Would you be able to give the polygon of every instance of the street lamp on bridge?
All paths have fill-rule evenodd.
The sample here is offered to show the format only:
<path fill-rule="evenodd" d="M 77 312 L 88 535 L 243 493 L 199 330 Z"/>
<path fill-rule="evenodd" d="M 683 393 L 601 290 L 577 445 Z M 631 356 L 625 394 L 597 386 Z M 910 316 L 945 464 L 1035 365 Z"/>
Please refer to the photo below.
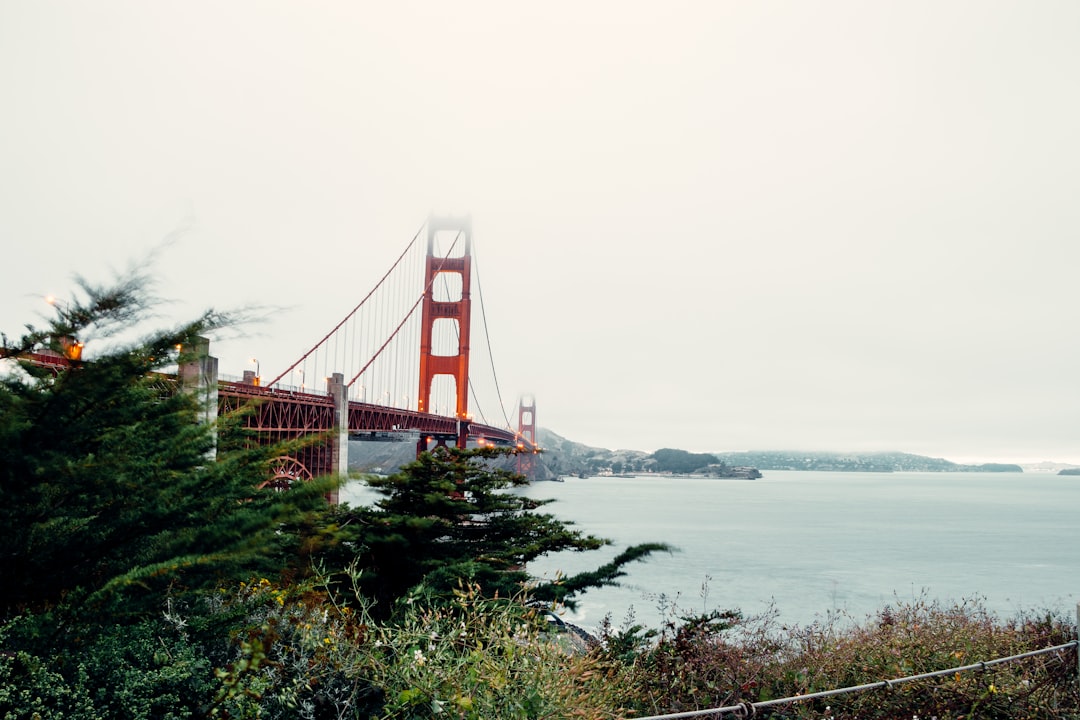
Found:
<path fill-rule="evenodd" d="M 256 365 L 255 377 L 253 379 L 253 385 L 258 386 L 261 384 L 261 369 L 260 362 L 257 358 L 253 357 L 248 360 Z"/>
<path fill-rule="evenodd" d="M 61 353 L 68 361 L 80 361 L 84 345 L 73 336 L 69 335 L 64 335 L 53 338 L 59 344 Z M 67 312 L 67 306 L 51 294 L 44 296 L 44 301 L 49 305 L 65 313 Z"/>

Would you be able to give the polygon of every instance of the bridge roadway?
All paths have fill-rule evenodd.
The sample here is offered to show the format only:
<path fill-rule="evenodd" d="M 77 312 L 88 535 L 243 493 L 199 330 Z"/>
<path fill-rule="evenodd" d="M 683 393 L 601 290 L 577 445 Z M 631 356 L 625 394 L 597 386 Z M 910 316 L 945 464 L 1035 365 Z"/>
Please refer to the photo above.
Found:
<path fill-rule="evenodd" d="M 241 404 L 255 398 L 265 398 L 254 416 L 254 422 L 248 425 L 249 429 L 264 433 L 294 435 L 299 431 L 309 433 L 332 430 L 335 426 L 335 408 L 333 395 L 258 386 L 249 383 L 220 380 L 218 384 L 219 405 L 222 411 L 239 409 Z M 456 418 L 350 400 L 348 404 L 348 434 L 351 439 L 375 439 L 393 433 L 426 435 L 438 439 L 457 438 L 460 421 Z M 468 421 L 467 431 L 470 440 L 482 440 L 499 445 L 515 445 L 518 441 L 517 433 L 511 430 Z"/>

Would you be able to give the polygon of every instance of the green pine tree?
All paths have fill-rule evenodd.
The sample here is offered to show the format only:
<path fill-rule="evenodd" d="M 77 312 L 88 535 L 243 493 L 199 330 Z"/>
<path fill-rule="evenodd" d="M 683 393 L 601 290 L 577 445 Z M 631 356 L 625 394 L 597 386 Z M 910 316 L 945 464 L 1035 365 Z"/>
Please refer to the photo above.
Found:
<path fill-rule="evenodd" d="M 267 459 L 281 450 L 246 446 L 221 427 L 223 450 L 214 462 L 206 458 L 215 441 L 210 427 L 197 421 L 199 398 L 178 389 L 161 371 L 182 360 L 177 349 L 230 322 L 229 316 L 211 311 L 179 327 L 150 333 L 139 341 L 122 341 L 146 320 L 153 305 L 145 278 L 137 276 L 106 288 L 79 281 L 81 296 L 56 308 L 56 316 L 44 330 L 30 326 L 18 341 L 1 338 L 6 370 L 0 378 L 0 614 L 64 607 L 69 610 L 132 612 L 159 604 L 163 590 L 207 587 L 226 577 L 273 571 L 280 526 L 321 505 L 330 481 L 315 482 L 281 494 L 255 489 L 267 474 Z M 108 348 L 59 372 L 24 362 L 30 352 L 45 350 L 63 352 L 72 339 L 91 336 Z"/>
<path fill-rule="evenodd" d="M 529 481 L 524 477 L 497 467 L 495 461 L 512 451 L 494 448 L 464 449 L 449 448 L 425 453 L 392 476 L 364 478 L 382 496 L 372 508 L 343 507 L 332 510 L 328 526 L 336 532 L 336 544 L 321 553 L 325 566 L 343 568 L 351 564 L 360 570 L 358 590 L 375 601 L 380 614 L 389 612 L 394 602 L 421 584 L 429 593 L 448 595 L 459 583 L 477 584 L 486 595 L 513 596 L 532 583 L 526 564 L 543 555 L 568 550 L 583 551 L 599 549 L 610 541 L 582 533 L 552 515 L 537 511 L 551 501 L 533 499 L 508 491 Z M 628 549 L 615 560 L 594 571 L 530 587 L 534 597 L 572 604 L 574 595 L 590 588 L 613 584 L 625 573 L 625 564 L 669 547 L 655 542 Z"/>

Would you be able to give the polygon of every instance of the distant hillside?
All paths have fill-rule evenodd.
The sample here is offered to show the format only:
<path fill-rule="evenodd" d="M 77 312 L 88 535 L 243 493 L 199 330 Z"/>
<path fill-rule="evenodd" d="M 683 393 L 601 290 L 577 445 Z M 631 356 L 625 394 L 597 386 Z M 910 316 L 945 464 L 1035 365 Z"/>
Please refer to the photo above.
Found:
<path fill-rule="evenodd" d="M 578 475 L 582 474 L 593 475 L 603 472 L 622 473 L 644 472 L 648 453 L 632 450 L 611 450 L 592 447 L 569 440 L 541 426 L 537 431 L 537 439 L 543 451 L 540 458 L 546 468 L 550 470 L 555 476 Z"/>
<path fill-rule="evenodd" d="M 686 468 L 696 463 L 718 462 L 730 467 L 752 467 L 761 470 L 798 470 L 880 472 L 1023 472 L 1023 467 L 1015 464 L 992 463 L 975 465 L 958 464 L 944 459 L 897 452 L 852 453 L 786 451 L 724 452 L 700 454 L 663 450 L 654 454 L 633 450 L 609 450 L 589 446 L 569 440 L 547 429 L 539 428 L 537 437 L 545 451 L 543 458 L 550 470 L 560 475 L 612 473 L 616 474 L 661 471 L 692 472 Z"/>
<path fill-rule="evenodd" d="M 755 468 L 761 471 L 776 470 L 855 471 L 864 472 L 1024 472 L 1020 465 L 1008 464 L 962 465 L 947 460 L 904 453 L 841 453 L 786 451 L 692 453 L 682 450 L 665 449 L 652 453 L 626 449 L 612 450 L 588 446 L 565 438 L 545 428 L 538 428 L 538 440 L 544 451 L 537 459 L 535 479 L 553 480 L 564 476 L 661 472 L 684 473 L 697 472 L 720 476 L 732 476 L 729 470 L 739 467 Z M 415 459 L 415 442 L 355 442 L 350 442 L 350 468 L 366 472 L 392 473 L 401 465 Z"/>
<path fill-rule="evenodd" d="M 566 439 L 549 430 L 540 427 L 538 431 L 538 440 L 544 451 L 541 456 L 546 468 L 557 476 L 584 475 L 660 473 L 687 474 L 695 473 L 720 477 L 757 477 L 756 473 L 748 472 L 747 468 L 736 467 L 745 463 L 735 463 L 711 453 L 692 453 L 684 450 L 665 448 L 652 453 L 633 450 L 610 450 L 592 447 Z"/>
<path fill-rule="evenodd" d="M 787 451 L 756 451 L 758 452 L 716 453 L 718 457 L 730 464 L 739 465 L 751 465 L 762 470 L 792 470 L 890 472 L 1022 472 L 1024 468 L 1015 464 L 991 463 L 975 465 L 958 464 L 947 460 L 905 453 L 880 452 L 876 453 L 842 453 Z"/>

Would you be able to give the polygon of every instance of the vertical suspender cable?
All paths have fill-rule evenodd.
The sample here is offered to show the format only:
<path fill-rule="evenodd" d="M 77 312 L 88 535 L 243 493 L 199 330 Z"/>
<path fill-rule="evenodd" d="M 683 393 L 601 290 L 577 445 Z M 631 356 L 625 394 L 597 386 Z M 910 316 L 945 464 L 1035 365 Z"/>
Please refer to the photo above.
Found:
<path fill-rule="evenodd" d="M 422 302 L 430 285 L 430 282 L 422 294 L 418 297 L 406 315 L 396 327 L 394 331 L 380 347 L 374 356 L 353 377 L 347 384 L 351 386 L 360 375 L 374 362 L 401 330 L 413 315 Z M 447 257 L 443 259 L 436 271 L 436 275 L 440 273 Z M 457 237 L 447 254 L 448 258 L 450 252 L 452 252 L 457 242 Z M 462 233 L 458 232 L 458 238 L 460 238 Z"/>
<path fill-rule="evenodd" d="M 313 347 L 298 360 L 286 369 L 267 385 L 269 387 L 275 384 L 302 362 L 342 326 L 348 319 L 354 315 L 383 283 L 399 264 L 416 242 L 426 225 L 426 221 L 418 231 L 402 253 L 391 267 L 384 275 L 372 290 L 361 300 L 359 304 Z"/>
<path fill-rule="evenodd" d="M 477 293 L 480 303 L 482 322 L 484 331 L 485 343 L 487 345 L 488 355 L 493 377 L 500 410 L 507 428 L 513 429 L 507 416 L 495 367 L 486 316 L 486 311 L 483 299 L 482 286 L 479 275 L 478 263 L 475 260 L 475 255 L 473 263 L 476 276 Z"/>

